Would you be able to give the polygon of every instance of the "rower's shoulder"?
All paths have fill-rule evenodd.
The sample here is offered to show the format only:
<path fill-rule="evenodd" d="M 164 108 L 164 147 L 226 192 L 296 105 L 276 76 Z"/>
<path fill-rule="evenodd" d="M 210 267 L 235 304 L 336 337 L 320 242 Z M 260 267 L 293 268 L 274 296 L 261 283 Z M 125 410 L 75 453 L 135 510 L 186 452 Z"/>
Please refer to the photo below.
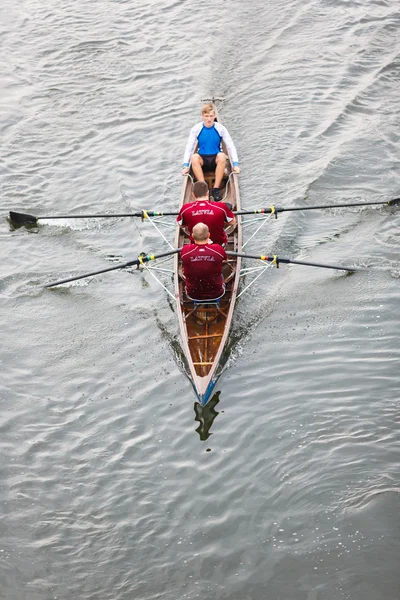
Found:
<path fill-rule="evenodd" d="M 191 242 L 189 242 L 182 247 L 180 252 L 181 256 L 183 256 L 197 249 L 197 245 Z"/>
<path fill-rule="evenodd" d="M 207 248 L 211 249 L 212 250 L 224 251 L 224 249 L 220 244 L 216 243 L 213 242 L 212 244 L 208 244 Z"/>
<path fill-rule="evenodd" d="M 197 203 L 191 200 L 190 201 L 183 204 L 180 209 L 180 213 L 182 213 L 194 206 Z"/>
<path fill-rule="evenodd" d="M 215 207 L 223 211 L 227 214 L 229 215 L 233 214 L 231 210 L 227 205 L 226 203 L 222 201 L 219 201 L 215 202 L 215 201 L 211 204 Z"/>
<path fill-rule="evenodd" d="M 207 246 L 207 250 L 212 254 L 216 254 L 220 256 L 221 258 L 225 259 L 226 257 L 226 253 L 224 247 L 217 243 L 212 243 Z"/>

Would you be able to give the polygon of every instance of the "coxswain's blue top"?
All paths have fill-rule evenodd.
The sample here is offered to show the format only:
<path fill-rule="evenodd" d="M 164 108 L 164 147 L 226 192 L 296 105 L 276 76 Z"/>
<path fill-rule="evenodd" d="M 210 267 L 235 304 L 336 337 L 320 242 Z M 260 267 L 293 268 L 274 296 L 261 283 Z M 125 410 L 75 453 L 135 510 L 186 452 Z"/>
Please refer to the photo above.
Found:
<path fill-rule="evenodd" d="M 212 126 L 208 129 L 202 121 L 196 125 L 191 129 L 185 150 L 183 163 L 184 167 L 188 167 L 190 163 L 192 155 L 195 149 L 196 143 L 198 143 L 198 153 L 206 155 L 213 155 L 218 154 L 221 150 L 221 141 L 224 140 L 228 154 L 232 162 L 233 166 L 238 166 L 239 164 L 236 148 L 226 128 L 218 122 L 214 122 Z"/>
<path fill-rule="evenodd" d="M 221 137 L 214 125 L 208 128 L 204 126 L 200 132 L 197 138 L 198 142 L 198 153 L 201 155 L 215 155 L 221 152 Z"/>

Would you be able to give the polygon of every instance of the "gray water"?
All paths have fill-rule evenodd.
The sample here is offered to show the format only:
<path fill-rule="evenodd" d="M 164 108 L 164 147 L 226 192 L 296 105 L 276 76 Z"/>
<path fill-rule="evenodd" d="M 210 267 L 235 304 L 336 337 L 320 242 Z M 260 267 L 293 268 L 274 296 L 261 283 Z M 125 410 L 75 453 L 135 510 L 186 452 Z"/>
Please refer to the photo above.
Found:
<path fill-rule="evenodd" d="M 228 361 L 207 410 L 195 406 L 193 388 L 181 368 L 177 320 L 165 292 L 146 272 L 115 271 L 53 290 L 43 290 L 44 283 L 135 259 L 139 252 L 163 252 L 168 248 L 149 223 L 126 219 L 41 221 L 37 228 L 14 228 L 7 219 L 9 209 L 44 216 L 177 208 L 183 149 L 190 127 L 197 122 L 202 98 L 223 97 L 219 112 L 236 143 L 241 161 L 240 192 L 245 208 L 275 205 L 287 207 L 388 200 L 399 196 L 399 7 L 393 1 L 268 2 L 118 1 L 6 2 L 1 11 L 1 207 L 1 363 L 0 598 L 8 600 L 169 600 L 201 598 L 205 600 L 396 600 L 400 597 L 399 370 L 399 208 L 383 206 L 286 213 L 268 221 L 248 250 L 317 262 L 369 267 L 348 277 L 343 272 L 292 265 L 269 270 L 238 302 Z"/>

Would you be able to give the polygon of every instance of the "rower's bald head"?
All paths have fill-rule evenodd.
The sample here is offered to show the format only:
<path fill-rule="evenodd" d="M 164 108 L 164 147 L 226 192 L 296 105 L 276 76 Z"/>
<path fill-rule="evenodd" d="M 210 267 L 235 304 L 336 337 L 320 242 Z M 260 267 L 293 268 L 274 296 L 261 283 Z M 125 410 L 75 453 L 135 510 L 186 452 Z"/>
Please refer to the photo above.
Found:
<path fill-rule="evenodd" d="M 209 229 L 207 225 L 203 223 L 198 223 L 193 227 L 192 232 L 192 236 L 194 240 L 199 242 L 207 240 L 209 236 Z"/>

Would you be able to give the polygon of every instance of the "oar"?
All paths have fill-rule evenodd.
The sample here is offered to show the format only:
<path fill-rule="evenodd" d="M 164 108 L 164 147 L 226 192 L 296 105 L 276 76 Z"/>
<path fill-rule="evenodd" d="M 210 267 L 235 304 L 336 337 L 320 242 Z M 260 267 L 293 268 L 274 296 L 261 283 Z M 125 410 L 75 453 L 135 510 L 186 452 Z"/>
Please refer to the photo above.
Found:
<path fill-rule="evenodd" d="M 143 210 L 138 212 L 132 213 L 102 214 L 55 215 L 38 216 L 10 211 L 9 216 L 13 222 L 20 225 L 27 224 L 35 224 L 40 220 L 58 219 L 101 218 L 112 218 L 133 217 L 145 219 L 149 217 L 168 216 L 175 216 L 179 214 L 177 211 L 168 212 L 149 210 Z M 313 206 L 288 208 L 281 208 L 273 206 L 262 208 L 258 208 L 251 210 L 244 210 L 235 212 L 234 214 L 242 215 L 251 214 L 260 214 L 273 213 L 276 217 L 279 212 L 301 211 L 321 209 L 354 207 L 374 205 L 394 205 L 400 203 L 400 198 L 396 198 L 388 201 L 382 201 L 362 203 L 341 204 L 337 204 Z"/>
<path fill-rule="evenodd" d="M 136 259 L 123 264 L 121 264 L 94 272 L 88 273 L 82 275 L 69 278 L 58 281 L 44 285 L 44 288 L 48 288 L 56 286 L 88 277 L 104 273 L 111 271 L 125 268 L 131 266 L 136 266 L 147 262 L 178 253 L 181 249 L 179 248 L 156 256 L 154 255 L 141 255 Z"/>
<path fill-rule="evenodd" d="M 295 260 L 285 258 L 281 258 L 276 255 L 271 257 L 263 255 L 252 255 L 227 251 L 226 252 L 227 255 L 235 256 L 259 260 L 264 261 L 272 262 L 276 263 L 278 269 L 279 267 L 279 263 L 295 264 L 302 265 L 325 268 L 348 271 L 351 272 L 365 270 L 364 268 L 356 267 L 350 267 L 339 265 L 334 265 L 326 264 Z"/>
<path fill-rule="evenodd" d="M 144 210 L 134 213 L 108 214 L 90 214 L 68 215 L 58 215 L 38 216 L 10 211 L 9 216 L 14 223 L 22 225 L 25 224 L 36 224 L 38 220 L 61 219 L 97 218 L 109 218 L 132 217 L 136 217 L 144 219 L 149 217 L 178 215 L 178 212 L 163 212 L 157 211 Z"/>
<path fill-rule="evenodd" d="M 340 208 L 357 207 L 361 207 L 373 205 L 395 205 L 400 203 L 400 198 L 396 198 L 388 201 L 364 202 L 364 203 L 336 204 L 325 205 L 311 206 L 301 207 L 287 208 L 281 208 L 273 206 L 268 207 L 264 208 L 259 208 L 251 210 L 245 210 L 234 213 L 240 215 L 251 214 L 261 214 L 270 213 L 275 214 L 276 217 L 279 212 L 299 211 L 314 210 L 319 209 Z"/>

